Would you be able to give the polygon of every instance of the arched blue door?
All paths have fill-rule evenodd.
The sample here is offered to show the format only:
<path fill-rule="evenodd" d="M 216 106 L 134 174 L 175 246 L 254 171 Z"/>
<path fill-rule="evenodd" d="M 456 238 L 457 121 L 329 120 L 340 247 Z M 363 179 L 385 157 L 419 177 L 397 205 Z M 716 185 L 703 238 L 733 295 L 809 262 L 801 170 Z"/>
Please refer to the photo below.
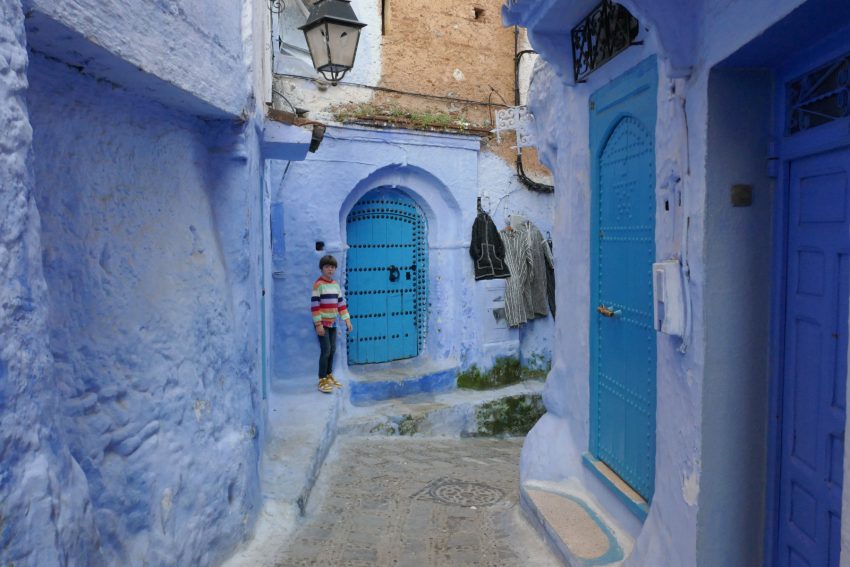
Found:
<path fill-rule="evenodd" d="M 656 335 L 653 324 L 651 268 L 655 258 L 655 131 L 657 79 L 656 61 L 653 56 L 591 96 L 590 136 L 593 159 L 593 186 L 591 252 L 591 420 L 590 451 L 648 501 L 654 491 L 656 387 Z"/>
<path fill-rule="evenodd" d="M 418 356 L 423 342 L 427 301 L 427 239 L 425 219 L 415 202 L 400 191 L 382 187 L 370 192 L 359 200 L 347 217 L 347 238 L 349 247 L 346 266 L 346 295 L 355 329 L 348 337 L 348 363 L 353 364 L 376 363 Z"/>

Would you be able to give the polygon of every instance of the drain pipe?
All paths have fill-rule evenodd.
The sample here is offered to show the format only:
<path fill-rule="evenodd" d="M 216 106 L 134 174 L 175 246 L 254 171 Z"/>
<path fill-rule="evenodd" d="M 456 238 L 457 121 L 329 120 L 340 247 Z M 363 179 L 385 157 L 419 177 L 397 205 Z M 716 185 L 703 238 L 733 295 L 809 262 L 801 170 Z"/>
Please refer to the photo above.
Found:
<path fill-rule="evenodd" d="M 550 193 L 554 192 L 554 186 L 537 182 L 528 177 L 524 170 L 522 159 L 522 148 L 517 147 L 518 152 L 516 160 L 516 170 L 517 176 L 522 183 L 530 190 L 541 193 Z M 536 54 L 537 52 L 531 49 L 519 51 L 519 30 L 518 26 L 514 26 L 515 44 L 515 57 L 514 61 L 515 81 L 514 96 L 515 102 L 515 106 L 521 106 L 519 80 L 519 70 L 522 57 L 529 54 Z"/>

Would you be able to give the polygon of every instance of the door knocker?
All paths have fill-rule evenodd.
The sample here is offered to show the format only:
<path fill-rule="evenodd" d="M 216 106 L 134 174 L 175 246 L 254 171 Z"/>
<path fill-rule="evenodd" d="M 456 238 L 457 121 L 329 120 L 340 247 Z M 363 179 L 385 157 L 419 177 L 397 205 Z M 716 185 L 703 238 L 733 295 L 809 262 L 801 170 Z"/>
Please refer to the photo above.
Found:
<path fill-rule="evenodd" d="M 398 281 L 400 278 L 400 269 L 396 266 L 392 264 L 389 268 L 389 281 L 392 282 Z"/>

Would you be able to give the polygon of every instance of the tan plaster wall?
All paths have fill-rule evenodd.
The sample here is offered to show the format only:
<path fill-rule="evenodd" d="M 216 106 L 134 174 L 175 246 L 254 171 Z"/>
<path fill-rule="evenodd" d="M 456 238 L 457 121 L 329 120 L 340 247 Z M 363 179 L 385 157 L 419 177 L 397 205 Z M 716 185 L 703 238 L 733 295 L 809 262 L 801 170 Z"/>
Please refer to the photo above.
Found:
<path fill-rule="evenodd" d="M 478 101 L 478 104 L 418 97 L 378 91 L 373 99 L 375 105 L 393 105 L 417 112 L 449 113 L 473 124 L 493 128 L 495 106 L 486 103 L 514 106 L 514 65 L 515 43 L 514 29 L 502 27 L 500 11 L 503 0 L 383 0 L 382 73 L 380 86 L 401 91 Z M 515 137 L 507 135 L 498 144 L 494 138 L 486 141 L 485 146 L 511 164 L 516 160 Z M 551 174 L 537 161 L 534 149 L 527 149 L 522 152 L 526 172 L 535 179 L 544 182 L 551 182 Z"/>

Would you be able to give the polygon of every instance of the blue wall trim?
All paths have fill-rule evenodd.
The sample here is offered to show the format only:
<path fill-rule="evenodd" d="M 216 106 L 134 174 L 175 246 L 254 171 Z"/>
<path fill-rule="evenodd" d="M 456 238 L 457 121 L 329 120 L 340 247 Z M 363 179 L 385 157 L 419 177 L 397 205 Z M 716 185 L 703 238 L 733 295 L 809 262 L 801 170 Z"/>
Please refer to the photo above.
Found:
<path fill-rule="evenodd" d="M 370 381 L 359 381 L 352 379 L 350 383 L 350 394 L 351 402 L 355 405 L 364 405 L 373 402 L 425 393 L 443 392 L 455 389 L 458 369 L 455 368 L 439 372 L 402 380 Z"/>

